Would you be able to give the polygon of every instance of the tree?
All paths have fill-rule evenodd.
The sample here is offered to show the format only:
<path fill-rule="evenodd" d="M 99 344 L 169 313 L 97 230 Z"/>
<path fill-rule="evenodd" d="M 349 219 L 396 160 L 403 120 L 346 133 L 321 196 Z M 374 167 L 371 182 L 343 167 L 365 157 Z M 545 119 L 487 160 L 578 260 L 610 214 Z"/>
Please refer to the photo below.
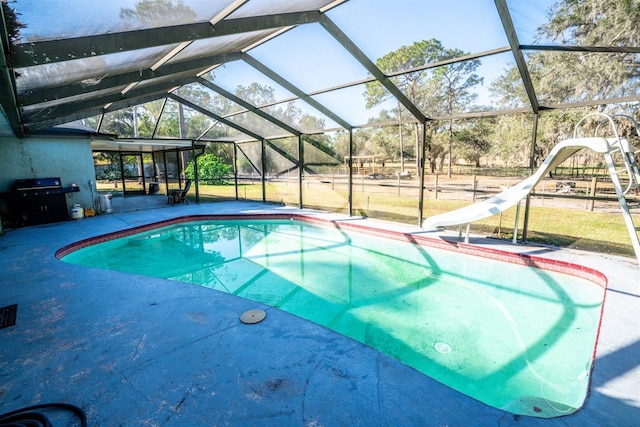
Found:
<path fill-rule="evenodd" d="M 505 70 L 504 74 L 490 83 L 490 92 L 495 100 L 494 103 L 498 108 L 509 109 L 513 109 L 529 105 L 529 100 L 522 81 L 518 68 L 512 65 L 509 69 Z"/>
<path fill-rule="evenodd" d="M 349 156 L 349 143 L 350 139 L 349 135 L 349 131 L 341 130 L 336 133 L 336 135 L 332 147 L 337 156 L 347 160 Z M 352 140 L 353 144 L 353 153 L 360 153 L 364 148 L 369 135 L 370 130 L 364 129 L 359 129 L 354 131 Z"/>
<path fill-rule="evenodd" d="M 213 185 L 222 185 L 227 183 L 227 177 L 232 173 L 232 167 L 224 162 L 218 157 L 212 154 L 203 154 L 197 158 L 198 174 L 199 178 L 204 180 Z M 191 161 L 185 169 L 185 176 L 190 179 L 195 179 L 195 175 L 193 163 Z"/>
<path fill-rule="evenodd" d="M 137 22 L 144 27 L 157 27 L 181 24 L 187 23 L 195 21 L 197 15 L 192 9 L 184 5 L 183 0 L 142 0 L 136 4 L 134 8 L 121 8 L 120 14 L 120 18 L 132 23 Z"/>
<path fill-rule="evenodd" d="M 429 111 L 439 115 L 452 115 L 465 109 L 476 96 L 471 90 L 474 86 L 482 83 L 483 79 L 474 73 L 481 63 L 478 59 L 466 61 L 454 62 L 436 67 L 432 71 L 421 70 L 395 75 L 392 80 L 411 102 L 423 111 Z M 467 54 L 459 49 L 445 49 L 439 40 L 431 39 L 421 41 L 389 53 L 378 59 L 375 64 L 387 74 L 394 74 L 404 71 L 408 71 L 441 61 L 455 59 Z M 377 105 L 391 98 L 390 94 L 378 83 L 369 83 L 366 87 L 367 107 Z M 413 126 L 416 160 L 419 161 L 419 151 L 420 129 L 417 121 Z M 451 172 L 451 165 L 453 141 L 453 122 L 449 121 L 448 129 L 449 133 L 449 175 Z M 431 143 L 440 138 L 433 138 L 433 132 L 438 131 L 438 125 L 429 129 Z M 428 156 L 435 162 L 434 145 L 430 143 Z M 402 145 L 402 125 L 399 125 L 400 151 L 404 152 Z M 400 105 L 398 105 L 398 120 L 402 120 Z"/>
<path fill-rule="evenodd" d="M 398 143 L 399 132 L 404 133 L 404 125 L 399 125 L 397 130 L 395 126 L 387 126 L 377 127 L 371 134 L 369 142 L 370 147 L 369 150 L 374 154 L 393 161 L 399 160 Z M 378 121 L 383 122 L 387 122 L 392 120 L 391 114 L 388 111 L 384 110 L 380 112 Z"/>
<path fill-rule="evenodd" d="M 531 56 L 530 62 L 540 87 L 541 95 L 557 102 L 570 102 L 585 99 L 607 98 L 637 93 L 640 74 L 640 57 L 635 53 L 583 53 L 539 52 Z M 549 39 L 561 45 L 597 46 L 610 46 L 617 47 L 640 46 L 640 2 L 636 0 L 560 0 L 552 7 L 548 22 L 537 30 L 539 37 Z"/>
<path fill-rule="evenodd" d="M 235 95 L 255 106 L 260 106 L 272 103 L 275 99 L 274 97 L 275 89 L 269 86 L 262 85 L 256 82 L 253 82 L 247 86 L 239 85 L 235 88 Z"/>
<path fill-rule="evenodd" d="M 465 121 L 461 130 L 455 133 L 455 140 L 457 147 L 457 151 L 466 161 L 471 162 L 478 168 L 480 167 L 480 160 L 485 154 L 489 152 L 491 145 L 489 138 L 495 120 L 488 118 L 478 118 Z"/>
<path fill-rule="evenodd" d="M 640 57 L 633 53 L 569 52 L 537 51 L 527 55 L 527 64 L 539 102 L 543 106 L 555 103 L 565 103 L 624 96 L 637 93 L 640 80 Z M 560 0 L 550 9 L 548 21 L 538 29 L 538 37 L 562 45 L 591 46 L 638 46 L 640 42 L 640 27 L 636 24 L 640 19 L 640 2 L 636 0 Z M 533 154 L 534 165 L 539 164 L 554 145 L 564 138 L 571 136 L 574 124 L 588 112 L 615 109 L 619 107 L 602 105 L 588 108 L 580 108 L 562 111 L 554 110 L 541 112 L 537 130 L 537 145 Z M 522 116 L 500 116 L 498 120 L 495 139 L 498 144 L 495 148 L 506 162 L 512 162 L 525 153 L 531 154 L 530 144 L 533 121 Z M 492 88 L 500 108 L 515 108 L 528 105 L 529 101 L 523 89 L 518 69 L 514 65 L 501 77 L 492 83 Z"/>
<path fill-rule="evenodd" d="M 124 109 L 105 114 L 105 118 L 99 130 L 100 132 L 133 137 L 133 115 L 131 109 Z"/>
<path fill-rule="evenodd" d="M 19 14 L 15 12 L 16 11 L 7 4 L 12 3 L 16 0 L 2 0 L 0 3 L 5 21 L 5 24 L 7 32 L 7 36 L 12 44 L 17 41 L 20 37 L 20 29 L 25 28 L 25 25 L 21 23 L 18 19 Z"/>
<path fill-rule="evenodd" d="M 432 63 L 439 61 L 442 57 L 444 49 L 440 41 L 433 39 L 416 42 L 409 46 L 404 46 L 392 52 L 388 53 L 376 61 L 376 65 L 387 74 L 406 71 Z M 417 105 L 420 105 L 419 93 L 421 88 L 425 83 L 426 75 L 426 71 L 418 71 L 413 73 L 408 73 L 399 75 L 393 78 L 395 84 L 409 99 Z M 366 96 L 367 100 L 366 107 L 371 108 L 393 97 L 383 86 L 376 82 L 366 84 Z"/>
<path fill-rule="evenodd" d="M 456 62 L 451 64 L 436 68 L 433 77 L 436 87 L 439 87 L 447 115 L 452 116 L 455 112 L 462 111 L 478 96 L 470 91 L 474 86 L 483 83 L 483 79 L 474 73 L 480 65 L 480 60 L 476 59 L 470 61 Z M 449 138 L 448 141 L 448 176 L 451 177 L 452 161 L 453 154 L 452 150 L 453 146 L 453 120 L 449 118 L 448 125 Z M 458 49 L 447 49 L 444 54 L 445 59 L 449 59 L 463 56 L 465 53 Z"/>
<path fill-rule="evenodd" d="M 416 42 L 409 46 L 404 46 L 383 56 L 376 61 L 376 65 L 386 74 L 390 74 L 409 70 L 439 61 L 444 53 L 444 49 L 440 41 L 433 39 Z M 407 97 L 412 103 L 420 108 L 426 106 L 428 101 L 424 88 L 427 84 L 427 71 L 417 71 L 398 75 L 391 80 Z M 383 86 L 376 82 L 366 83 L 366 107 L 370 108 L 393 98 L 392 96 Z M 400 158 L 402 163 L 404 149 L 403 144 L 402 124 L 398 128 L 400 143 Z M 418 123 L 414 127 L 417 148 L 419 145 Z M 401 120 L 401 107 L 398 101 L 398 114 L 397 119 Z M 419 155 L 415 159 L 419 162 Z M 416 153 L 420 152 L 416 147 Z M 403 169 L 403 162 L 400 167 Z"/>

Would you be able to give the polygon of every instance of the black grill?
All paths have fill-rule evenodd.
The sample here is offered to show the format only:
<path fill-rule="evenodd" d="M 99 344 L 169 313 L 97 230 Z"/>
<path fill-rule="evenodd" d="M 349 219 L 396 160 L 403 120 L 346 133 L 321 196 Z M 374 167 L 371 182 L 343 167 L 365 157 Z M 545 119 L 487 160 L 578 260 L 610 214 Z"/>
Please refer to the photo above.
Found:
<path fill-rule="evenodd" d="M 25 225 L 39 224 L 67 220 L 69 217 L 65 194 L 67 191 L 62 187 L 60 178 L 54 177 L 50 178 L 20 179 L 15 181 L 14 187 L 21 217 L 21 222 Z"/>

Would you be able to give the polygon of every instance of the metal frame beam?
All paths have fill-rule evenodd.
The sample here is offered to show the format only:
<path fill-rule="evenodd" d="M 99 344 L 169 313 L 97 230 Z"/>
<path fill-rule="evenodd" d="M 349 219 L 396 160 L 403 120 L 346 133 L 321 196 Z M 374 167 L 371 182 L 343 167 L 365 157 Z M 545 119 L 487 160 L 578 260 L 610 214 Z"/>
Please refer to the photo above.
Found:
<path fill-rule="evenodd" d="M 494 0 L 495 4 L 508 40 L 526 92 L 534 113 L 538 113 L 540 108 L 533 84 L 531 78 L 524 56 L 520 47 L 516 31 L 507 5 L 505 0 Z"/>
<path fill-rule="evenodd" d="M 0 104 L 16 137 L 23 137 L 25 134 L 21 118 L 20 112 L 17 106 L 16 98 L 13 81 L 10 70 L 7 66 L 4 55 L 0 55 L 0 85 L 3 89 L 0 93 Z"/>
<path fill-rule="evenodd" d="M 9 123 L 16 137 L 23 137 L 25 134 L 21 119 L 20 112 L 17 106 L 15 88 L 12 72 L 9 68 L 5 57 L 9 52 L 10 41 L 6 29 L 6 23 L 2 6 L 0 8 L 0 52 L 3 52 L 0 55 L 0 87 L 4 88 L 0 92 L 0 104 Z"/>
<path fill-rule="evenodd" d="M 93 116 L 99 115 L 118 110 L 166 98 L 168 92 L 164 91 L 133 98 L 127 98 L 119 101 L 115 101 L 105 109 L 104 105 L 90 109 L 81 110 L 66 116 L 38 121 L 34 121 L 25 125 L 28 132 L 34 132 L 54 126 L 63 124 Z"/>
<path fill-rule="evenodd" d="M 547 51 L 570 52 L 583 52 L 606 53 L 640 53 L 640 47 L 626 46 L 565 46 L 543 45 L 519 45 L 521 50 Z"/>
<path fill-rule="evenodd" d="M 229 92 L 217 85 L 201 77 L 199 77 L 198 82 L 217 93 L 241 106 L 247 110 L 255 114 L 277 126 L 296 136 L 300 136 L 301 132 L 287 124 L 266 113 L 262 110 L 254 106 L 235 95 Z"/>
<path fill-rule="evenodd" d="M 569 103 L 549 104 L 545 106 L 545 109 L 577 108 L 581 107 L 598 105 L 607 104 L 615 104 L 631 102 L 636 102 L 640 100 L 640 94 L 636 94 L 638 95 L 634 95 L 623 97 L 618 97 L 606 99 L 594 99 L 586 101 L 577 102 Z"/>
<path fill-rule="evenodd" d="M 300 136 L 302 132 L 261 110 L 267 106 L 253 106 L 198 75 L 213 65 L 241 59 L 293 93 L 299 99 L 307 103 L 346 129 L 371 126 L 367 124 L 354 126 L 315 100 L 315 95 L 378 80 L 420 123 L 430 120 L 447 120 L 532 112 L 537 113 L 543 110 L 638 101 L 640 96 L 633 96 L 569 103 L 540 105 L 523 54 L 523 50 L 540 51 L 611 53 L 640 54 L 640 46 L 572 46 L 520 45 L 506 0 L 494 0 L 496 7 L 509 42 L 508 46 L 398 72 L 385 74 L 346 36 L 344 32 L 320 10 L 250 17 L 157 28 L 57 40 L 22 43 L 9 47 L 4 18 L 0 27 L 0 46 L 5 54 L 0 59 L 0 85 L 5 88 L 0 94 L 0 103 L 14 133 L 19 137 L 33 131 L 165 97 L 171 88 L 197 81 L 292 134 Z M 155 70 L 148 69 L 107 76 L 92 86 L 85 86 L 80 81 L 60 86 L 33 89 L 17 95 L 13 72 L 13 68 L 28 67 L 43 63 L 67 61 L 73 59 L 178 43 L 255 31 L 271 31 L 276 35 L 280 30 L 311 23 L 318 23 L 367 69 L 373 77 L 309 93 L 304 92 L 246 53 L 234 52 L 161 65 Z M 391 79 L 395 76 L 471 59 L 485 57 L 508 51 L 512 52 L 532 108 L 474 112 L 442 117 L 426 117 L 397 87 Z M 92 93 L 111 88 L 123 87 L 156 78 L 186 73 L 193 73 L 193 77 L 159 83 L 140 89 L 134 88 L 127 92 L 100 96 Z M 83 94 L 83 101 L 66 104 L 66 99 Z M 19 107 L 32 107 L 26 111 Z"/>
<path fill-rule="evenodd" d="M 247 54 L 245 54 L 244 60 L 250 65 L 291 92 L 299 98 L 333 120 L 345 129 L 352 129 L 352 125 L 324 106 L 278 74 L 254 58 Z"/>
<path fill-rule="evenodd" d="M 285 158 L 293 163 L 298 167 L 300 167 L 300 161 L 281 149 L 266 138 L 259 135 L 253 132 L 206 109 L 193 103 L 178 95 L 170 94 L 169 98 L 197 111 L 209 117 L 233 128 L 243 133 L 263 142 L 264 145 L 269 147 Z M 298 132 L 295 136 L 299 137 L 302 135 Z"/>
<path fill-rule="evenodd" d="M 251 131 L 208 110 L 178 95 L 172 93 L 168 95 L 168 99 L 169 98 L 216 120 L 253 138 L 257 140 L 263 140 L 264 137 Z"/>
<path fill-rule="evenodd" d="M 164 92 L 164 97 L 173 88 L 195 82 L 198 77 L 194 76 L 178 80 L 171 80 L 142 88 L 135 88 L 125 94 L 119 92 L 103 96 L 88 99 L 84 101 L 61 105 L 46 110 L 47 115 L 43 117 L 43 110 L 39 110 L 28 114 L 24 114 L 25 122 L 28 127 L 38 122 L 51 120 L 62 119 L 63 123 L 83 118 L 89 117 L 93 114 L 82 114 L 83 111 L 94 111 L 98 108 L 127 99 L 145 98 L 150 95 Z M 112 108 L 107 107 L 103 111 L 113 111 Z M 74 117 L 70 121 L 69 117 Z M 42 118 L 38 119 L 39 115 Z"/>
<path fill-rule="evenodd" d="M 126 86 L 133 83 L 140 82 L 152 79 L 190 71 L 195 76 L 213 65 L 223 63 L 235 61 L 242 58 L 242 53 L 238 52 L 210 56 L 187 61 L 166 64 L 154 71 L 150 69 L 138 70 L 120 74 L 110 75 L 102 79 L 94 85 L 88 86 L 82 81 L 80 81 L 65 85 L 57 86 L 53 88 L 49 87 L 42 88 L 25 91 L 19 95 L 20 106 L 23 106 L 35 104 L 51 100 L 74 96 L 119 86 Z"/>
<path fill-rule="evenodd" d="M 342 30 L 325 15 L 320 18 L 320 23 L 327 32 L 332 36 L 371 74 L 411 113 L 419 122 L 424 123 L 429 119 L 420 111 L 418 107 L 409 100 L 397 87 L 357 46 L 354 42 L 350 40 Z"/>
<path fill-rule="evenodd" d="M 306 11 L 300 12 L 222 20 L 212 26 L 210 22 L 204 22 L 107 34 L 102 34 L 56 40 L 23 43 L 15 45 L 12 57 L 12 63 L 17 68 L 26 67 L 46 63 L 52 63 L 147 48 L 203 39 L 263 30 L 277 30 L 286 27 L 317 22 L 321 16 L 320 11 Z"/>

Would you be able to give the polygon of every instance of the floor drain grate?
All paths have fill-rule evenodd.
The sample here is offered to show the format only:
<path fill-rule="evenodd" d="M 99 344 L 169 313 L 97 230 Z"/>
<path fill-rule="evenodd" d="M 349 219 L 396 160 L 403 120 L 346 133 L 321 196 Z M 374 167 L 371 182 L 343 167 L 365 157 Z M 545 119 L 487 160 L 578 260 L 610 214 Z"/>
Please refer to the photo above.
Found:
<path fill-rule="evenodd" d="M 0 329 L 8 327 L 15 325 L 16 321 L 17 311 L 17 304 L 12 305 L 0 308 Z"/>

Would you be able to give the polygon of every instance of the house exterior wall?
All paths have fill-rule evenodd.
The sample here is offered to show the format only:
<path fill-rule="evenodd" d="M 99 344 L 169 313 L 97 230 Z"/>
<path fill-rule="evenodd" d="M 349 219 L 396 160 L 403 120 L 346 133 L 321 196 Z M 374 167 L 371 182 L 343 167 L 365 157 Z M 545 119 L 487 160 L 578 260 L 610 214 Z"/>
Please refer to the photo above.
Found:
<path fill-rule="evenodd" d="M 14 181 L 18 179 L 53 177 L 59 177 L 63 188 L 70 187 L 72 183 L 78 184 L 80 191 L 66 194 L 66 200 L 69 211 L 76 203 L 87 209 L 94 206 L 94 199 L 97 195 L 95 184 L 95 175 L 90 138 L 67 138 L 61 139 L 49 137 L 32 137 L 21 139 L 12 137 L 0 136 L 0 193 L 9 194 L 13 191 Z M 2 210 L 8 208 L 0 206 L 0 215 Z"/>

